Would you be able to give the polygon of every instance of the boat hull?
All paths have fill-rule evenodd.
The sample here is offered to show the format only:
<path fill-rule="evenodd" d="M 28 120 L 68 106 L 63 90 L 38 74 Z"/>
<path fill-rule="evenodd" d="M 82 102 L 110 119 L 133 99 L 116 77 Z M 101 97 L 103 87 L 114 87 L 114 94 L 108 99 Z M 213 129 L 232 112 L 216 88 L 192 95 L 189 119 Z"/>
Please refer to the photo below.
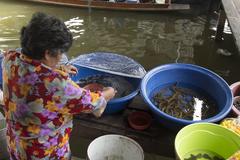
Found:
<path fill-rule="evenodd" d="M 55 0 L 25 0 L 27 1 L 36 2 L 40 3 L 51 4 L 67 6 L 85 8 L 103 9 L 110 10 L 122 10 L 127 11 L 125 10 L 132 11 L 162 11 L 179 10 L 183 10 L 190 9 L 190 6 L 186 4 L 172 4 L 171 5 L 170 0 L 166 0 L 164 4 L 148 3 L 135 3 L 117 2 L 115 3 L 107 1 L 101 0 Z"/>

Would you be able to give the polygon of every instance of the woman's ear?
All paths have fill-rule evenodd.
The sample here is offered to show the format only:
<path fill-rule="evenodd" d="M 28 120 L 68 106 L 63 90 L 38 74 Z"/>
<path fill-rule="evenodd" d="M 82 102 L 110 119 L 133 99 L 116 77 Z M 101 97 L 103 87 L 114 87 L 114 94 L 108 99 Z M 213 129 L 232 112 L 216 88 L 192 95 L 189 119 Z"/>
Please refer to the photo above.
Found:
<path fill-rule="evenodd" d="M 45 50 L 44 55 L 42 60 L 41 58 L 41 62 L 46 65 L 50 67 L 54 67 L 52 65 L 52 61 L 51 56 L 49 52 L 49 50 Z"/>
<path fill-rule="evenodd" d="M 45 50 L 44 55 L 44 59 L 47 61 L 49 61 L 51 57 L 50 56 L 49 50 Z"/>

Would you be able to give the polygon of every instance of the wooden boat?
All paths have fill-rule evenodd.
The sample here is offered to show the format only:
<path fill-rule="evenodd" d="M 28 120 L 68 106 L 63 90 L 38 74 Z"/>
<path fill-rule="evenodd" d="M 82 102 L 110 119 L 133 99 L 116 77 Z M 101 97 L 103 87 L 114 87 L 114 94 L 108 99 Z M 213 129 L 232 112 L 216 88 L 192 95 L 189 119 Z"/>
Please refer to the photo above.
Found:
<path fill-rule="evenodd" d="M 181 10 L 185 10 L 190 9 L 190 8 L 189 4 L 172 4 L 170 0 L 123 0 L 25 0 L 28 1 L 40 3 L 51 4 L 67 6 L 75 7 L 88 8 L 100 9 L 115 10 L 135 11 L 168 11 Z"/>

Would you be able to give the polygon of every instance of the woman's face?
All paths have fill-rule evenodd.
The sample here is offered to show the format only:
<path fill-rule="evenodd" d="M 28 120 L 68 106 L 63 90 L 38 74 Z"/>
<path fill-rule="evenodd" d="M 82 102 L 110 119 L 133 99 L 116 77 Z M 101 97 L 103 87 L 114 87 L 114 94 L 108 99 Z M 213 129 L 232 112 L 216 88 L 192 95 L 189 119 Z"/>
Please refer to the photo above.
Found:
<path fill-rule="evenodd" d="M 55 67 L 56 69 L 56 67 L 60 61 L 62 57 L 62 53 L 60 52 L 58 52 L 57 56 L 52 56 L 47 50 L 45 53 L 45 57 L 42 61 L 42 63 L 43 63 L 48 66 L 54 69 Z"/>

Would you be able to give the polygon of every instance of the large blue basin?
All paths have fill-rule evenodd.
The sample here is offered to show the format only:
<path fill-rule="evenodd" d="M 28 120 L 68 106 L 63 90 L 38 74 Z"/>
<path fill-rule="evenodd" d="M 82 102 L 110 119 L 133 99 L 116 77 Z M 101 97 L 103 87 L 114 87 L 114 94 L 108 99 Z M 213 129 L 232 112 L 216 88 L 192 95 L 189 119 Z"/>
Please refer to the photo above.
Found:
<path fill-rule="evenodd" d="M 188 64 L 167 64 L 155 68 L 148 72 L 143 79 L 141 85 L 141 92 L 142 96 L 149 107 L 153 113 L 156 119 L 163 125 L 171 129 L 177 130 L 181 128 L 186 125 L 197 122 L 217 122 L 224 118 L 230 111 L 232 106 L 233 98 L 231 91 L 228 85 L 221 77 L 209 70 L 205 68 L 199 66 Z M 160 110 L 153 104 L 151 100 L 153 96 L 153 92 L 157 92 L 155 91 L 162 86 L 173 83 L 177 82 L 191 86 L 196 90 L 202 91 L 214 99 L 217 104 L 218 110 L 219 112 L 214 116 L 204 120 L 195 121 L 191 120 L 187 120 L 174 117 L 165 113 Z"/>
<path fill-rule="evenodd" d="M 140 78 L 133 78 L 125 77 L 125 79 L 133 85 L 134 89 L 134 91 L 128 95 L 120 98 L 116 98 L 109 101 L 106 108 L 104 112 L 104 114 L 111 114 L 119 112 L 124 110 L 126 106 L 130 103 L 133 98 L 138 94 L 141 80 Z M 79 66 L 80 65 L 76 65 L 74 66 L 78 68 L 78 74 L 73 76 L 72 75 L 72 80 L 75 81 L 77 81 L 82 78 L 89 77 L 89 76 L 102 74 L 107 75 L 111 75 L 111 74 L 96 70 L 85 67 Z"/>

